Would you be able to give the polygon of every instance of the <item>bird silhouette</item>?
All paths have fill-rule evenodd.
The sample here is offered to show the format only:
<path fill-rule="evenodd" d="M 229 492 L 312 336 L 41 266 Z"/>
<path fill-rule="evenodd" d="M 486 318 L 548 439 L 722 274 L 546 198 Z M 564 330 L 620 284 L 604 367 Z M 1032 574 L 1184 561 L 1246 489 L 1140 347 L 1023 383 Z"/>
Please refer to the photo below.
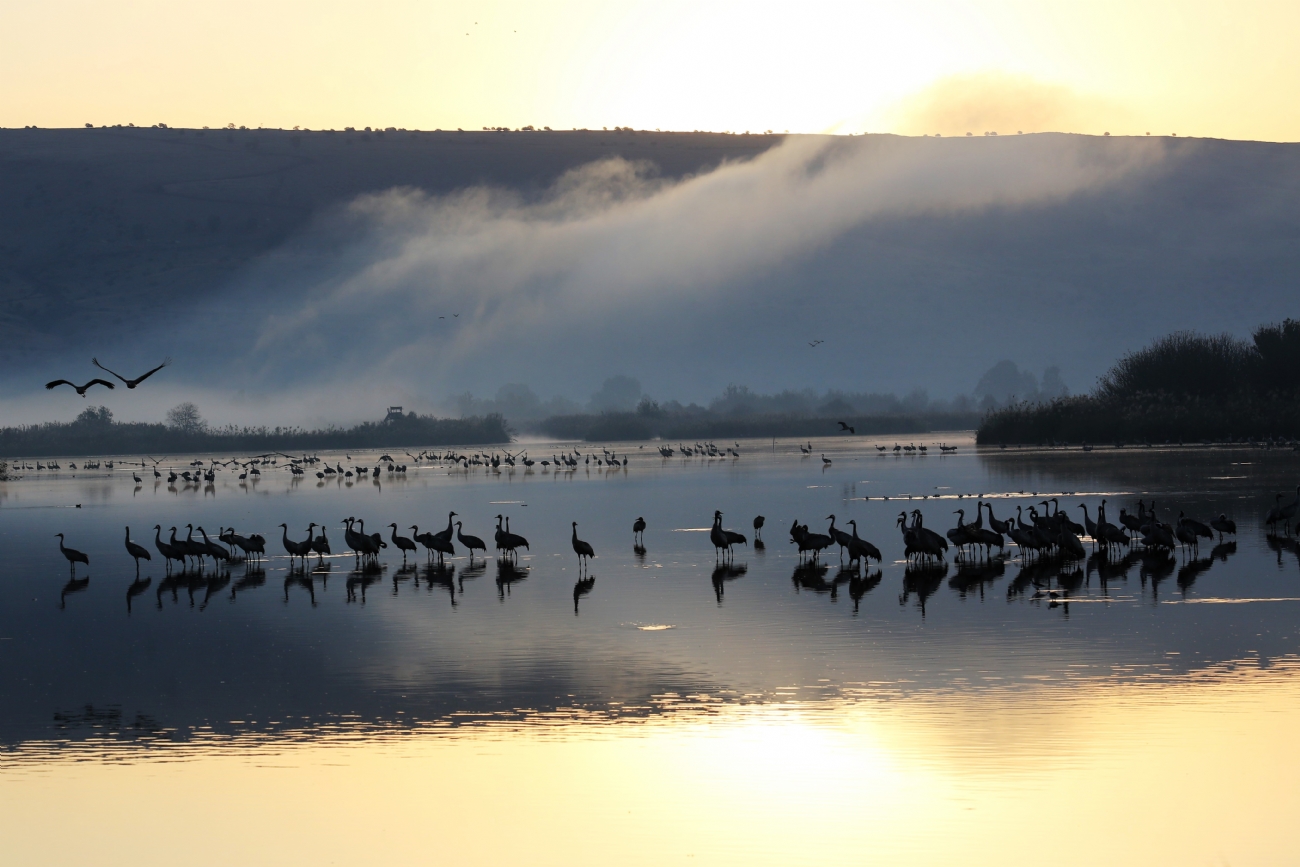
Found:
<path fill-rule="evenodd" d="M 474 550 L 482 550 L 486 558 L 486 546 L 482 539 L 476 536 L 463 534 L 463 526 L 462 522 L 456 522 L 456 539 L 465 547 L 469 550 L 472 565 Z"/>
<path fill-rule="evenodd" d="M 46 390 L 51 390 L 60 385 L 68 385 L 74 388 L 77 393 L 84 398 L 88 389 L 97 384 L 102 385 L 110 389 L 115 389 L 114 383 L 100 379 L 93 379 L 83 385 L 79 386 L 66 379 L 59 379 L 46 383 Z"/>
<path fill-rule="evenodd" d="M 643 539 L 643 534 L 646 527 L 646 523 L 643 517 L 638 517 L 634 523 L 633 527 L 634 535 L 634 546 L 638 538 Z"/>
<path fill-rule="evenodd" d="M 579 560 L 580 567 L 582 567 L 585 558 L 589 559 L 595 556 L 593 547 L 588 543 L 578 538 L 576 533 L 577 521 L 572 522 L 572 537 L 571 539 L 572 547 Z"/>
<path fill-rule="evenodd" d="M 854 427 L 849 425 L 842 421 L 838 421 L 837 423 L 840 427 L 841 431 L 847 431 L 854 435 L 856 432 Z"/>
<path fill-rule="evenodd" d="M 88 557 L 85 553 L 64 546 L 64 534 L 60 533 L 55 535 L 60 539 L 59 546 L 60 551 L 68 561 L 70 565 L 73 577 L 75 578 L 75 565 L 79 562 L 89 566 L 89 561 Z"/>
<path fill-rule="evenodd" d="M 139 574 L 139 561 L 142 557 L 147 560 L 152 560 L 151 555 L 149 551 L 140 545 L 131 541 L 129 527 L 126 527 L 125 544 L 126 550 L 135 560 L 136 565 L 137 579 Z"/>
<path fill-rule="evenodd" d="M 142 382 L 153 374 L 172 363 L 171 357 L 167 357 L 163 363 L 134 379 L 128 379 L 100 364 L 96 358 L 92 358 L 92 363 L 97 367 L 111 374 L 124 383 L 128 389 L 134 389 Z"/>

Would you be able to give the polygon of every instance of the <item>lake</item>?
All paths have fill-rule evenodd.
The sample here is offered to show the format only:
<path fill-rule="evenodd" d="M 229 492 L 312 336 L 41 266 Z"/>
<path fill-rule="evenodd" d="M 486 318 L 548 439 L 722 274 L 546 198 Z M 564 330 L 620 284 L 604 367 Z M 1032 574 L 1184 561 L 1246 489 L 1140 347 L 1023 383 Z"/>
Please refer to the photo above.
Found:
<path fill-rule="evenodd" d="M 740 441 L 740 458 L 660 457 L 658 443 L 612 443 L 619 467 L 461 469 L 392 452 L 408 470 L 359 479 L 289 475 L 284 457 L 251 482 L 224 467 L 210 484 L 168 484 L 142 468 L 31 470 L 0 488 L 0 835 L 10 863 L 199 864 L 805 864 L 1299 864 L 1300 757 L 1292 745 L 1300 719 L 1300 544 L 1266 532 L 1262 519 L 1280 492 L 1289 503 L 1300 480 L 1300 453 L 1265 448 L 975 449 L 968 434 L 925 435 L 928 455 L 893 453 L 894 439 L 832 438 L 810 442 Z M 906 566 L 896 516 L 917 507 L 940 533 L 983 498 L 1001 520 L 1053 496 L 1078 521 L 1105 498 L 1109 514 L 1155 499 L 1161 519 L 1234 517 L 1237 536 L 1203 541 L 1198 552 L 1095 554 L 1075 563 L 1032 562 L 1008 544 L 1004 556 L 922 570 Z M 356 570 L 340 520 L 355 515 L 372 531 L 443 530 L 451 510 L 490 548 L 471 563 L 461 546 L 442 568 L 388 546 L 377 569 Z M 269 556 L 261 565 L 167 571 L 153 546 L 153 526 L 263 533 Z M 795 519 L 824 534 L 831 513 L 882 549 L 884 563 L 842 573 L 835 547 L 822 554 L 824 569 L 804 568 L 787 530 Z M 292 570 L 280 542 L 281 521 L 295 540 L 324 523 L 335 554 Z M 531 543 L 514 562 L 498 562 L 491 548 L 498 513 Z M 722 564 L 708 538 L 714 511 L 749 540 Z M 512 445 L 539 461 L 568 449 L 599 457 L 599 446 L 531 442 Z M 570 544 L 572 521 L 597 554 L 582 574 Z M 54 533 L 90 557 L 71 578 Z M 123 546 L 124 527 L 154 554 L 137 569 Z M 331 464 L 374 467 L 378 452 L 320 456 Z M 644 551 L 634 548 L 632 522 L 645 516 Z M 762 514 L 764 548 L 755 544 L 752 518 Z M 158 468 L 189 469 L 187 455 Z"/>

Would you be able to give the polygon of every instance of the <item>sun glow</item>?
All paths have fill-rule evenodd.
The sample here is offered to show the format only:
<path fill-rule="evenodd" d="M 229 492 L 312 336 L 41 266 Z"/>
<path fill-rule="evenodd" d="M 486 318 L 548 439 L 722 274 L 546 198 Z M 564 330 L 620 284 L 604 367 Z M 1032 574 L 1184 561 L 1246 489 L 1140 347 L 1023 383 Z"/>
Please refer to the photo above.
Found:
<path fill-rule="evenodd" d="M 15 863 L 103 861 L 139 864 L 221 864 L 340 863 L 607 864 L 615 852 L 620 863 L 860 863 L 866 851 L 876 863 L 1004 865 L 1018 863 L 1091 864 L 1281 863 L 1290 857 L 1288 834 L 1255 832 L 1286 827 L 1297 804 L 1293 782 L 1300 758 L 1271 748 L 1286 741 L 1300 711 L 1300 683 L 1294 665 L 1282 659 L 1266 670 L 1250 662 L 1168 680 L 1119 684 L 1107 680 L 989 692 L 845 699 L 822 703 L 711 707 L 707 713 L 612 723 L 570 723 L 400 732 L 376 739 L 326 736 L 304 745 L 243 748 L 226 741 L 188 751 L 183 761 L 163 754 L 128 756 L 124 762 L 78 762 L 74 753 L 33 763 L 14 753 L 0 765 L 0 829 Z M 235 833 L 209 834 L 198 847 L 187 822 L 151 822 L 148 853 L 138 848 L 142 805 L 203 802 L 232 822 Z M 1151 822 L 1125 806 L 1168 802 L 1174 790 L 1199 793 L 1180 802 L 1170 821 Z M 77 805 L 76 834 L 64 834 L 69 804 Z M 320 792 L 346 792 L 338 801 L 322 802 Z"/>
<path fill-rule="evenodd" d="M 1300 111 L 1279 93 L 1300 78 L 1300 60 L 1287 43 L 1300 24 L 1300 5 L 1284 3 L 1104 3 L 1048 5 L 1028 2 L 838 3 L 465 3 L 438 5 L 402 1 L 359 9 L 346 4 L 234 2 L 213 7 L 144 2 L 108 4 L 69 0 L 61 3 L 11 4 L 0 13 L 0 72 L 7 84 L 0 124 L 55 126 L 113 123 L 203 125 L 441 128 L 508 126 L 800 132 L 1006 133 L 1047 129 L 1092 133 L 1197 135 L 1292 140 L 1300 137 Z"/>

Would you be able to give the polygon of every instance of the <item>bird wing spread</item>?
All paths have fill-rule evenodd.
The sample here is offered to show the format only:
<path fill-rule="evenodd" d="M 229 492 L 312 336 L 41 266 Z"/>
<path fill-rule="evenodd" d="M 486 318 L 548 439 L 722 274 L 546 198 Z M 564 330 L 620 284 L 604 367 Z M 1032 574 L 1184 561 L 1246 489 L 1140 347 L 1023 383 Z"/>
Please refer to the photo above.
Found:
<path fill-rule="evenodd" d="M 125 378 L 99 363 L 97 359 L 93 357 L 92 362 L 95 366 L 109 373 L 125 383 L 128 382 Z"/>

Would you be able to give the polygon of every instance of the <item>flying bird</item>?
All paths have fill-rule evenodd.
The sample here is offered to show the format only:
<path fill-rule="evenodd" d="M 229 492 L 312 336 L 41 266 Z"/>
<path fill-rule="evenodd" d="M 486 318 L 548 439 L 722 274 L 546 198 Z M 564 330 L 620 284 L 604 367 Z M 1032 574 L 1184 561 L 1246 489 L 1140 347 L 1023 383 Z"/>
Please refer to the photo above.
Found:
<path fill-rule="evenodd" d="M 100 379 L 93 379 L 80 387 L 65 379 L 60 379 L 49 382 L 45 385 L 46 389 L 53 389 L 60 385 L 68 385 L 74 388 L 77 393 L 84 398 L 88 389 L 97 384 L 105 386 L 110 389 L 116 388 L 113 383 Z"/>
<path fill-rule="evenodd" d="M 96 358 L 92 358 L 92 363 L 97 367 L 111 374 L 124 383 L 128 389 L 134 389 L 140 383 L 164 367 L 168 366 L 173 362 L 169 356 L 163 363 L 145 373 L 139 377 L 134 379 L 127 379 L 99 363 Z"/>
<path fill-rule="evenodd" d="M 823 340 L 820 339 L 809 342 L 810 347 L 815 347 L 820 344 L 826 341 Z"/>
<path fill-rule="evenodd" d="M 846 430 L 852 434 L 855 434 L 855 428 L 846 424 L 846 423 L 842 421 L 838 421 L 837 423 L 840 427 L 841 431 L 846 431 Z"/>

